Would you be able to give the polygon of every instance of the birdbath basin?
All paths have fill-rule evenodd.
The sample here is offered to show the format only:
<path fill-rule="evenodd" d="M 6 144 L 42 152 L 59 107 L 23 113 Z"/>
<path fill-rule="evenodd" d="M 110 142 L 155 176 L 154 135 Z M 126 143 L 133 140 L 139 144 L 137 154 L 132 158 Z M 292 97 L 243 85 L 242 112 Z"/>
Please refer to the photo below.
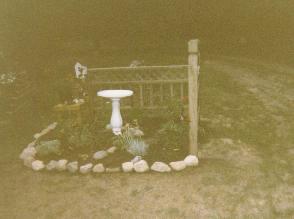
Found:
<path fill-rule="evenodd" d="M 111 127 L 114 134 L 117 135 L 121 134 L 121 128 L 123 123 L 120 111 L 120 99 L 126 97 L 133 95 L 133 91 L 129 90 L 104 90 L 97 92 L 97 95 L 102 97 L 111 99 L 112 101 L 112 114 L 110 122 Z"/>

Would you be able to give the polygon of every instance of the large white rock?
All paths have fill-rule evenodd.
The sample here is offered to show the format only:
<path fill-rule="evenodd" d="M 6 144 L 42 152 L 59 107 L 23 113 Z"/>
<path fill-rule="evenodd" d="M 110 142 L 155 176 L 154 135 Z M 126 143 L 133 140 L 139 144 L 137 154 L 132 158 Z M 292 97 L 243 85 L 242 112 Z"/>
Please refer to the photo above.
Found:
<path fill-rule="evenodd" d="M 36 171 L 39 171 L 45 168 L 45 166 L 43 162 L 44 161 L 36 160 L 32 162 L 32 169 Z"/>
<path fill-rule="evenodd" d="M 92 171 L 95 173 L 101 173 L 105 171 L 105 169 L 104 165 L 100 163 L 101 164 L 97 164 L 93 167 Z"/>
<path fill-rule="evenodd" d="M 197 166 L 199 162 L 198 158 L 194 155 L 188 155 L 184 160 L 184 161 L 186 164 L 186 166 Z"/>
<path fill-rule="evenodd" d="M 74 161 L 67 164 L 67 170 L 71 173 L 75 173 L 78 169 L 78 161 Z"/>
<path fill-rule="evenodd" d="M 111 147 L 108 149 L 107 150 L 108 153 L 113 154 L 117 149 L 118 148 L 114 146 L 112 147 Z"/>
<path fill-rule="evenodd" d="M 183 161 L 177 161 L 173 162 L 169 162 L 171 163 L 169 164 L 172 168 L 173 170 L 180 171 L 186 168 L 186 163 Z"/>
<path fill-rule="evenodd" d="M 148 163 L 144 160 L 141 160 L 139 161 L 134 164 L 134 168 L 136 172 L 140 173 L 147 172 L 149 169 Z"/>
<path fill-rule="evenodd" d="M 35 147 L 28 146 L 28 147 L 23 150 L 19 157 L 20 159 L 24 160 L 30 157 L 34 157 L 35 156 L 37 152 L 35 148 Z"/>
<path fill-rule="evenodd" d="M 56 160 L 52 160 L 46 165 L 46 169 L 50 171 L 56 169 L 58 165 L 58 162 Z"/>
<path fill-rule="evenodd" d="M 23 160 L 25 166 L 31 168 L 32 166 L 32 162 L 36 160 L 35 159 L 34 157 L 27 157 L 27 158 Z"/>
<path fill-rule="evenodd" d="M 93 166 L 93 164 L 91 163 L 87 163 L 89 164 L 86 164 L 82 166 L 80 166 L 80 173 L 85 174 L 90 172 Z"/>
<path fill-rule="evenodd" d="M 56 169 L 60 171 L 63 171 L 67 169 L 67 166 L 68 160 L 62 159 L 63 160 L 58 160 L 58 162 L 56 166 Z"/>
<path fill-rule="evenodd" d="M 93 156 L 94 159 L 97 160 L 105 158 L 108 154 L 107 152 L 102 150 L 103 151 L 100 151 L 96 152 Z"/>
<path fill-rule="evenodd" d="M 151 170 L 158 172 L 170 172 L 171 170 L 171 168 L 166 164 L 162 162 L 154 162 L 151 167 Z"/>
<path fill-rule="evenodd" d="M 134 166 L 133 162 L 126 162 L 122 163 L 122 168 L 123 172 L 132 172 L 134 168 Z"/>

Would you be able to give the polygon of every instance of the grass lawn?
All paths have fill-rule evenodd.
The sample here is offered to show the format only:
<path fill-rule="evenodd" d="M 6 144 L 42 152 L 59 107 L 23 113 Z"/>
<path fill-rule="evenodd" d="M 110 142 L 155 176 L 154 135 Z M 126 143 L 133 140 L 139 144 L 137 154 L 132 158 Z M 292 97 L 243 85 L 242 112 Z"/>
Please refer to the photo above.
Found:
<path fill-rule="evenodd" d="M 199 153 L 200 165 L 196 168 L 187 169 L 183 172 L 163 174 L 150 173 L 142 174 L 127 174 L 123 173 L 80 176 L 61 173 L 34 172 L 24 167 L 18 157 L 20 152 L 30 140 L 28 135 L 8 133 L 9 139 L 1 142 L 1 181 L 0 218 L 163 218 L 294 218 L 294 110 L 294 69 L 289 67 L 275 64 L 264 63 L 253 60 L 225 57 L 216 59 L 206 60 L 201 63 L 200 93 L 200 149 Z"/>

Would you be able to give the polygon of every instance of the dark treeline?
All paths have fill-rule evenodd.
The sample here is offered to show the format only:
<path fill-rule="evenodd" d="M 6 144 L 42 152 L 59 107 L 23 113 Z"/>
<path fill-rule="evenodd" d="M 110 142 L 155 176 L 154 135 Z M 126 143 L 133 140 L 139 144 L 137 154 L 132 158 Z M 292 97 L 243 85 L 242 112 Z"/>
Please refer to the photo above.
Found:
<path fill-rule="evenodd" d="M 281 1 L 269 0 L 227 0 L 223 1 L 215 0 L 195 0 L 187 1 L 157 0 L 141 1 L 137 0 L 113 1 L 106 0 L 94 1 L 77 1 L 72 0 L 60 1 L 38 1 L 28 0 L 6 1 L 2 0 L 0 9 L 1 23 L 0 37 L 1 41 L 0 48 L 1 53 L 11 65 L 17 63 L 28 68 L 43 68 L 51 63 L 56 62 L 65 56 L 78 59 L 84 56 L 88 51 L 96 51 L 97 57 L 110 51 L 113 55 L 122 53 L 134 55 L 149 52 L 161 52 L 168 48 L 172 51 L 185 51 L 187 39 L 199 37 L 206 52 L 214 54 L 237 54 L 242 51 L 251 55 L 266 56 L 270 54 L 273 58 L 288 59 L 294 48 L 294 3 L 290 0 Z"/>

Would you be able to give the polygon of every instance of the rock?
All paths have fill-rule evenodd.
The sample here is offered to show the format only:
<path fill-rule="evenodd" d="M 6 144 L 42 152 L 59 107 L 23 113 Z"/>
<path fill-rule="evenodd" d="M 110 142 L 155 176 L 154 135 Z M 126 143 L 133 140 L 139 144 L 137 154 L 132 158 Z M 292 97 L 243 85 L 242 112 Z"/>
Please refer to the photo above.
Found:
<path fill-rule="evenodd" d="M 197 166 L 199 162 L 198 158 L 194 155 L 188 155 L 184 160 L 184 161 L 187 167 L 188 166 Z"/>
<path fill-rule="evenodd" d="M 50 171 L 56 169 L 58 164 L 59 163 L 55 160 L 51 160 L 46 166 L 46 169 Z"/>
<path fill-rule="evenodd" d="M 67 170 L 71 173 L 75 173 L 78 169 L 78 161 L 74 161 L 67 164 Z"/>
<path fill-rule="evenodd" d="M 93 156 L 94 159 L 97 160 L 105 158 L 108 154 L 107 152 L 102 150 L 103 151 L 100 151 L 96 152 Z"/>
<path fill-rule="evenodd" d="M 52 130 L 48 128 L 46 128 L 44 129 L 39 133 L 40 135 L 40 137 L 47 134 Z"/>
<path fill-rule="evenodd" d="M 140 156 L 135 156 L 131 161 L 133 164 L 138 162 L 138 161 L 142 160 L 142 157 Z"/>
<path fill-rule="evenodd" d="M 173 162 L 169 162 L 171 163 L 169 164 L 172 168 L 173 170 L 180 171 L 186 168 L 186 163 L 183 161 L 177 161 Z"/>
<path fill-rule="evenodd" d="M 33 170 L 38 171 L 39 171 L 45 168 L 45 166 L 43 162 L 44 161 L 36 160 L 34 161 L 33 161 L 31 165 Z"/>
<path fill-rule="evenodd" d="M 28 158 L 33 157 L 35 156 L 37 152 L 35 148 L 33 147 L 29 147 L 25 148 L 22 152 L 19 157 L 20 159 L 24 160 Z"/>
<path fill-rule="evenodd" d="M 104 164 L 97 164 L 93 167 L 92 171 L 95 173 L 101 173 L 105 171 L 105 169 L 103 165 Z"/>
<path fill-rule="evenodd" d="M 27 148 L 34 147 L 36 142 L 37 141 L 34 141 L 30 143 L 27 145 Z"/>
<path fill-rule="evenodd" d="M 132 172 L 134 168 L 134 166 L 133 162 L 126 162 L 122 163 L 122 168 L 123 172 Z"/>
<path fill-rule="evenodd" d="M 27 158 L 22 161 L 24 161 L 24 165 L 27 167 L 32 168 L 32 162 L 35 161 L 34 157 L 27 157 Z"/>
<path fill-rule="evenodd" d="M 154 162 L 152 166 L 151 165 L 151 170 L 158 172 L 170 172 L 171 170 L 171 168 L 166 164 L 162 162 Z"/>
<path fill-rule="evenodd" d="M 58 123 L 56 122 L 55 122 L 51 124 L 47 127 L 47 129 L 52 130 L 54 130 L 56 127 Z"/>
<path fill-rule="evenodd" d="M 107 152 L 111 154 L 115 152 L 117 149 L 117 147 L 113 146 L 114 147 L 109 147 L 111 148 L 107 149 Z"/>
<path fill-rule="evenodd" d="M 148 163 L 144 160 L 141 160 L 139 161 L 134 164 L 134 168 L 136 172 L 141 173 L 148 171 L 149 169 Z"/>
<path fill-rule="evenodd" d="M 113 168 L 106 168 L 106 172 L 109 173 L 120 172 L 120 167 L 117 167 Z"/>
<path fill-rule="evenodd" d="M 57 170 L 62 171 L 66 170 L 68 161 L 64 159 L 60 160 L 59 160 L 56 167 Z"/>
<path fill-rule="evenodd" d="M 93 166 L 93 164 L 91 163 L 87 163 L 89 164 L 86 164 L 82 166 L 80 166 L 80 173 L 85 174 L 90 172 Z"/>
<path fill-rule="evenodd" d="M 40 133 L 36 133 L 36 135 L 35 133 L 33 137 L 36 139 L 40 138 L 42 135 Z"/>

